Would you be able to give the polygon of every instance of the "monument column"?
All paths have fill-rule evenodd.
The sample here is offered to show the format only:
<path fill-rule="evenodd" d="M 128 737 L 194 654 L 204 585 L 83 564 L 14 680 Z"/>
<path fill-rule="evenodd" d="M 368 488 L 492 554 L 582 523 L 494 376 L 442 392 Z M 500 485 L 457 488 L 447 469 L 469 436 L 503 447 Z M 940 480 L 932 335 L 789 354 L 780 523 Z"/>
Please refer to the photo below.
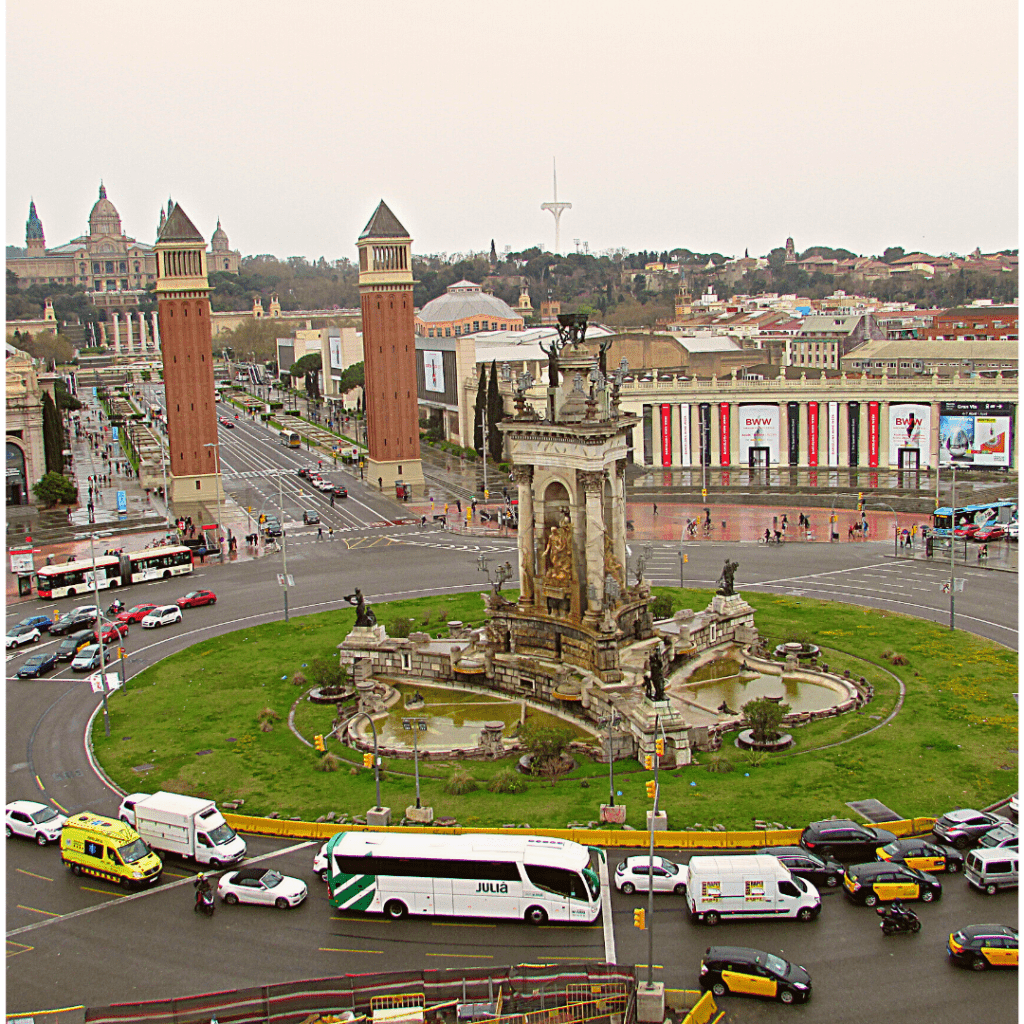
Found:
<path fill-rule="evenodd" d="M 789 467 L 789 439 L 788 416 L 788 404 L 784 399 L 780 399 L 777 404 L 779 412 L 779 455 L 778 464 L 779 468 L 785 467 Z"/>
<path fill-rule="evenodd" d="M 158 317 L 156 312 L 150 313 L 151 319 L 152 336 L 154 341 L 154 350 L 158 355 L 161 349 L 160 344 Z"/>
<path fill-rule="evenodd" d="M 626 459 L 617 459 L 614 464 L 611 477 L 611 515 L 613 550 L 616 558 L 621 566 L 626 567 L 626 539 L 624 530 L 625 518 L 625 511 L 624 488 Z"/>
<path fill-rule="evenodd" d="M 849 402 L 840 401 L 838 406 L 837 413 L 837 429 L 838 433 L 837 462 L 838 467 L 849 468 Z"/>
<path fill-rule="evenodd" d="M 146 349 L 146 332 L 144 315 L 141 311 L 137 311 L 137 316 L 139 328 L 139 348 L 140 354 L 144 354 Z"/>
<path fill-rule="evenodd" d="M 602 511 L 602 501 L 605 477 L 603 471 L 582 471 L 577 475 L 585 491 L 586 511 L 586 535 L 585 558 L 586 565 L 585 590 L 587 609 L 584 622 L 591 625 L 596 623 L 604 602 L 604 519 Z"/>
<path fill-rule="evenodd" d="M 543 578 L 546 569 L 543 551 L 546 542 L 545 529 L 546 504 L 543 498 L 534 493 L 533 498 L 533 522 L 532 537 L 533 559 L 535 578 L 539 578 L 533 589 L 533 602 L 536 608 L 542 611 L 546 609 L 546 605 L 542 587 L 540 582 Z M 523 519 L 521 514 L 520 519 L 520 529 L 522 529 Z"/>
<path fill-rule="evenodd" d="M 532 485 L 533 481 L 533 470 L 531 466 L 514 466 L 513 471 L 513 478 L 518 487 L 518 506 L 519 524 L 517 536 L 520 576 L 520 591 L 519 605 L 529 606 L 534 600 L 535 555 L 535 534 L 534 511 Z"/>
<path fill-rule="evenodd" d="M 119 315 L 116 311 L 112 313 L 113 329 L 113 337 L 115 350 L 115 354 L 118 356 L 121 354 L 119 332 Z"/>

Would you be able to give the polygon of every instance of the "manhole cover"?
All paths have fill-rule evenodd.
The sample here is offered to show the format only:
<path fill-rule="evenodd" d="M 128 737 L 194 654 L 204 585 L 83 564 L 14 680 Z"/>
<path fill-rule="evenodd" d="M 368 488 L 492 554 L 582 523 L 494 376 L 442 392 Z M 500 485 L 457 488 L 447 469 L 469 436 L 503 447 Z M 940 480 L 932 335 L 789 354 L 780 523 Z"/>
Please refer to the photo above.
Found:
<path fill-rule="evenodd" d="M 877 800 L 873 799 L 859 801 L 847 802 L 847 806 L 872 823 L 878 823 L 903 820 L 901 816 Z"/>

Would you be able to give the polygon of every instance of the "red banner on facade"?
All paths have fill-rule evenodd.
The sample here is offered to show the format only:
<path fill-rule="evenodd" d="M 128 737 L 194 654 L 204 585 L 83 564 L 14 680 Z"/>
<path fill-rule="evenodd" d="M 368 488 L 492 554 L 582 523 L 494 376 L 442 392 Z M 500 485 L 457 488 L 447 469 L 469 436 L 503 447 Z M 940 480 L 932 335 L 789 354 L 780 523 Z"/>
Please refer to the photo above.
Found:
<path fill-rule="evenodd" d="M 662 466 L 670 466 L 672 461 L 671 457 L 672 453 L 671 422 L 671 405 L 667 404 L 661 404 L 661 430 Z"/>
<path fill-rule="evenodd" d="M 721 403 L 719 408 L 720 412 L 720 451 L 721 455 L 720 464 L 727 467 L 731 464 L 730 441 L 730 417 L 729 412 L 730 408 L 729 403 Z"/>
<path fill-rule="evenodd" d="M 811 400 L 808 404 L 808 465 L 814 467 L 818 467 L 818 403 Z"/>
<path fill-rule="evenodd" d="M 869 467 L 879 467 L 879 415 L 880 407 L 878 401 L 868 402 L 868 445 Z"/>

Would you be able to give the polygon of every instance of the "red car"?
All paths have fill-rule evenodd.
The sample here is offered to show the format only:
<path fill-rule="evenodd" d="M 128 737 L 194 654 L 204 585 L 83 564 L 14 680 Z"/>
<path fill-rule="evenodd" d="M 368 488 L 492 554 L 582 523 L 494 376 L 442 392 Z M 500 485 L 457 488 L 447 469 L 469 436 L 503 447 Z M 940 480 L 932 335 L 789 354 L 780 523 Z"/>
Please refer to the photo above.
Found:
<path fill-rule="evenodd" d="M 955 536 L 960 537 L 973 538 L 976 533 L 982 528 L 976 524 L 966 524 L 957 527 L 955 531 Z"/>
<path fill-rule="evenodd" d="M 177 599 L 176 603 L 179 608 L 192 608 L 207 605 L 212 605 L 216 603 L 216 594 L 207 590 L 200 590 L 187 593 L 184 597 Z"/>
<path fill-rule="evenodd" d="M 121 623 L 140 623 L 142 618 L 158 607 L 155 603 L 147 603 L 134 606 L 126 611 L 119 613 L 116 620 Z"/>
<path fill-rule="evenodd" d="M 1004 526 L 997 524 L 993 524 L 981 528 L 974 533 L 971 539 L 978 542 L 987 542 L 1001 539 L 1006 536 L 1006 531 Z"/>
<path fill-rule="evenodd" d="M 110 644 L 115 643 L 122 638 L 128 635 L 129 629 L 129 624 L 125 621 L 117 621 L 104 628 L 102 639 L 103 644 Z M 93 635 L 96 642 L 100 642 L 99 630 L 94 630 Z"/>

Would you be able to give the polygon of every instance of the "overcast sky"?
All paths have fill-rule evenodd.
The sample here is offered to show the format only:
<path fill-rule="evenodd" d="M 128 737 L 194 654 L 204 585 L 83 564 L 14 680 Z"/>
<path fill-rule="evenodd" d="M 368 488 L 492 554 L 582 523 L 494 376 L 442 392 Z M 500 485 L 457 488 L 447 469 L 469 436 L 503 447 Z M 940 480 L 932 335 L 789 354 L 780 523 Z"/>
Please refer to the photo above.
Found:
<path fill-rule="evenodd" d="M 573 203 L 560 222 L 562 252 L 587 242 L 592 253 L 615 247 L 764 254 L 792 235 L 798 250 L 823 244 L 871 255 L 892 244 L 933 253 L 1018 246 L 1017 0 L 785 0 L 773 4 L 757 0 L 649 0 L 640 4 L 551 0 L 355 3 L 345 0 L 151 3 L 147 0 L 9 0 L 7 7 L 7 244 L 23 245 L 29 200 L 34 197 L 49 247 L 84 233 L 101 178 L 129 236 L 153 243 L 161 204 L 173 196 L 208 240 L 218 218 L 242 255 L 355 257 L 355 240 L 382 197 L 409 231 L 418 253 L 530 247 L 554 248 L 554 218 L 539 205 L 552 199 L 552 158 L 558 159 L 558 199 Z"/>

